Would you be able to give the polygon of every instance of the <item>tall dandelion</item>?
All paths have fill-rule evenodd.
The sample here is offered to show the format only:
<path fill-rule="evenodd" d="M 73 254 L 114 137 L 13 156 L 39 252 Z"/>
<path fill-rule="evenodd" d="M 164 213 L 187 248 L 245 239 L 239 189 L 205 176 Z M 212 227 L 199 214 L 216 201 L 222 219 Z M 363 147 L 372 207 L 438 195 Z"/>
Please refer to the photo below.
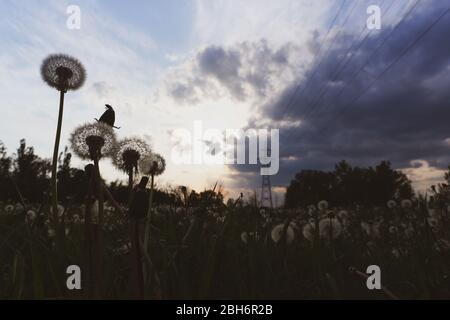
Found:
<path fill-rule="evenodd" d="M 146 175 L 150 175 L 151 179 L 150 193 L 149 198 L 149 205 L 147 214 L 147 218 L 145 227 L 144 244 L 144 252 L 147 253 L 149 243 L 150 235 L 151 218 L 151 214 L 153 199 L 154 181 L 154 177 L 160 175 L 165 171 L 166 163 L 164 158 L 160 155 L 155 153 L 151 153 L 142 159 L 139 163 L 139 167 L 142 174 Z"/>
<path fill-rule="evenodd" d="M 69 90 L 78 90 L 83 84 L 86 77 L 86 73 L 83 65 L 76 59 L 67 55 L 61 54 L 54 54 L 45 58 L 41 66 L 41 75 L 44 81 L 51 87 L 57 89 L 60 93 L 60 98 L 58 120 L 52 162 L 52 176 L 51 180 L 52 192 L 51 191 L 53 212 L 57 212 L 57 204 L 58 200 L 57 195 L 57 164 L 62 123 L 64 100 L 65 93 Z"/>
<path fill-rule="evenodd" d="M 114 151 L 113 159 L 113 163 L 118 169 L 127 173 L 129 180 L 128 184 L 129 192 L 129 202 L 130 212 L 131 212 L 133 192 L 133 173 L 138 171 L 138 162 L 140 158 L 150 154 L 150 147 L 146 142 L 138 138 L 127 138 L 118 142 Z M 139 227 L 139 219 L 137 218 L 131 220 L 131 226 L 132 232 L 131 239 L 134 262 L 133 263 L 136 273 L 137 286 L 139 297 L 144 298 L 143 275 L 142 260 L 140 244 Z"/>
<path fill-rule="evenodd" d="M 103 123 L 97 122 L 99 123 L 90 123 L 79 126 L 72 133 L 70 139 L 71 147 L 74 153 L 79 157 L 86 160 L 92 160 L 94 163 L 94 175 L 96 183 L 97 193 L 99 203 L 98 207 L 99 213 L 99 224 L 102 225 L 103 211 L 103 191 L 99 167 L 99 160 L 104 157 L 111 156 L 116 146 L 116 137 L 113 128 Z"/>
<path fill-rule="evenodd" d="M 96 220 L 96 225 L 92 232 L 98 235 L 92 235 L 92 239 L 95 239 L 92 245 L 96 248 L 96 253 L 89 251 L 90 259 L 95 259 L 95 264 L 90 260 L 91 265 L 90 284 L 93 288 L 95 296 L 99 296 L 103 281 L 102 275 L 103 259 L 103 238 L 102 231 L 103 223 L 104 191 L 100 173 L 99 164 L 100 159 L 112 155 L 116 145 L 116 137 L 113 128 L 103 123 L 89 123 L 77 127 L 72 133 L 70 139 L 71 147 L 75 155 L 86 160 L 92 160 L 94 164 L 92 169 L 92 164 L 87 166 L 90 178 L 90 184 L 88 189 L 88 193 L 85 222 L 88 230 L 91 230 L 91 191 L 92 182 L 96 190 L 97 199 L 94 203 L 94 211 L 98 212 L 98 220 Z M 90 238 L 87 245 L 91 246 Z"/>

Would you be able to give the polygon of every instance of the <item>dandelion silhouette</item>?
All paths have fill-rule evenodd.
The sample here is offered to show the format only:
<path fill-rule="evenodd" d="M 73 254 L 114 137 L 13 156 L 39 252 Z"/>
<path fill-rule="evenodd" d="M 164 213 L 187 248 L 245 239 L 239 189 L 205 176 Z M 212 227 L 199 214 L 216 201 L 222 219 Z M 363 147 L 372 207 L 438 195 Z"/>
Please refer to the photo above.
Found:
<path fill-rule="evenodd" d="M 330 214 L 327 218 L 320 220 L 319 225 L 319 230 L 320 236 L 321 238 L 329 241 L 337 239 L 341 234 L 342 232 L 342 226 L 340 222 L 335 218 L 331 215 Z"/>
<path fill-rule="evenodd" d="M 54 54 L 45 58 L 41 66 L 41 75 L 43 79 L 49 86 L 57 89 L 60 93 L 60 99 L 58 121 L 52 163 L 52 202 L 53 212 L 56 212 L 58 199 L 57 196 L 57 164 L 63 114 L 64 98 L 65 93 L 69 90 L 77 90 L 82 86 L 86 77 L 85 67 L 76 59 L 67 55 L 61 54 Z"/>
<path fill-rule="evenodd" d="M 114 151 L 113 158 L 113 163 L 118 169 L 127 173 L 129 180 L 128 184 L 129 192 L 129 210 L 132 227 L 132 233 L 131 237 L 132 243 L 132 264 L 133 268 L 136 272 L 136 285 L 138 297 L 143 299 L 144 297 L 142 256 L 141 251 L 139 229 L 139 219 L 141 215 L 140 209 L 142 209 L 144 216 L 146 212 L 145 205 L 149 198 L 145 191 L 145 187 L 148 181 L 148 177 L 142 177 L 141 182 L 133 193 L 133 173 L 138 171 L 138 162 L 140 158 L 151 154 L 150 147 L 146 142 L 138 138 L 127 138 L 118 142 Z"/>
<path fill-rule="evenodd" d="M 86 208 L 86 215 L 85 220 L 87 224 L 87 229 L 90 230 L 91 216 L 91 205 L 95 214 L 99 218 L 96 221 L 95 236 L 90 235 L 90 240 L 95 239 L 89 254 L 90 272 L 90 288 L 94 290 L 94 295 L 98 296 L 101 290 L 103 281 L 102 275 L 103 261 L 102 253 L 103 251 L 103 226 L 104 204 L 104 195 L 103 182 L 101 178 L 99 166 L 99 160 L 104 157 L 111 156 L 116 146 L 116 137 L 113 128 L 103 123 L 90 123 L 84 124 L 76 128 L 72 133 L 70 139 L 71 148 L 75 154 L 82 159 L 91 160 L 94 162 L 94 171 L 90 169 L 86 170 L 91 179 L 88 190 L 88 204 Z M 91 185 L 95 186 L 97 198 L 92 207 L 91 201 L 92 191 Z"/>
<path fill-rule="evenodd" d="M 113 163 L 118 169 L 128 173 L 135 171 L 136 173 L 138 170 L 138 163 L 140 159 L 149 156 L 151 153 L 151 149 L 149 145 L 143 140 L 138 138 L 127 138 L 118 142 L 114 151 L 113 156 Z"/>
<path fill-rule="evenodd" d="M 141 160 L 139 164 L 142 173 L 147 174 L 153 176 L 157 176 L 162 174 L 165 170 L 166 164 L 165 160 L 162 156 L 158 154 L 152 153 Z"/>
<path fill-rule="evenodd" d="M 85 160 L 98 160 L 103 157 L 112 156 L 116 146 L 116 137 L 111 127 L 103 123 L 88 123 L 78 127 L 71 133 L 70 141 L 71 147 L 75 155 Z"/>
<path fill-rule="evenodd" d="M 149 206 L 147 214 L 147 219 L 145 228 L 144 243 L 144 252 L 147 252 L 148 246 L 150 239 L 151 212 L 152 208 L 153 199 L 154 181 L 154 177 L 162 174 L 165 170 L 166 165 L 165 160 L 161 155 L 155 153 L 151 153 L 145 157 L 139 162 L 139 166 L 142 174 L 149 175 L 151 176 L 151 183 L 149 199 Z"/>

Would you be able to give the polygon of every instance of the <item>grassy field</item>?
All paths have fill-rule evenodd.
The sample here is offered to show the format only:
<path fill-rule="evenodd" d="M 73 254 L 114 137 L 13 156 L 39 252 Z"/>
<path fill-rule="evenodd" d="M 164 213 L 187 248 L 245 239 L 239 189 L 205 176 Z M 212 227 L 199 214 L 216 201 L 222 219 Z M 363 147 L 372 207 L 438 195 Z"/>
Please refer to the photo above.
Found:
<path fill-rule="evenodd" d="M 140 297 L 138 293 L 140 285 L 145 290 L 144 297 L 150 299 L 192 298 L 196 299 L 211 298 L 257 299 L 270 298 L 303 299 L 328 298 L 346 299 L 351 298 L 378 299 L 407 298 L 423 299 L 434 298 L 450 298 L 450 259 L 449 214 L 446 209 L 428 209 L 423 205 L 408 200 L 398 204 L 391 203 L 384 208 L 328 208 L 327 203 L 295 210 L 279 209 L 260 209 L 251 205 L 238 203 L 216 207 L 205 206 L 194 208 L 163 206 L 152 208 L 149 251 L 142 252 L 143 282 L 136 280 L 136 261 L 131 239 L 135 234 L 127 215 L 106 204 L 103 228 L 99 229 L 94 218 L 89 224 L 84 219 L 84 207 L 77 205 L 58 208 L 58 221 L 53 219 L 48 206 L 31 205 L 26 208 L 20 204 L 0 204 L 0 298 L 14 299 L 31 298 L 69 299 L 78 298 L 103 298 L 124 299 Z M 367 290 L 365 276 L 367 267 L 374 264 L 381 268 L 381 281 L 386 290 Z M 68 290 L 66 286 L 66 267 L 73 264 L 81 266 L 82 290 Z M 141 247 L 145 221 L 137 222 Z"/>

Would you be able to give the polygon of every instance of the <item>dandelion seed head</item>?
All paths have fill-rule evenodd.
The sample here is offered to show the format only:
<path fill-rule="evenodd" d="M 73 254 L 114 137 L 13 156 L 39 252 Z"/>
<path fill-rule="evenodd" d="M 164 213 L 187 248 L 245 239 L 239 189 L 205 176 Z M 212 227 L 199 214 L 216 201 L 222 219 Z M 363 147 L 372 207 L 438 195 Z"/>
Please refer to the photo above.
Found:
<path fill-rule="evenodd" d="M 26 214 L 26 220 L 29 222 L 31 222 L 35 220 L 36 216 L 36 212 L 32 210 L 28 210 Z"/>
<path fill-rule="evenodd" d="M 117 143 L 113 152 L 113 164 L 120 170 L 127 172 L 134 169 L 137 171 L 138 167 L 138 162 L 140 158 L 149 155 L 151 152 L 150 146 L 142 139 L 132 137 L 134 138 L 127 138 L 122 140 Z"/>
<path fill-rule="evenodd" d="M 99 147 L 98 154 L 99 157 L 111 156 L 116 145 L 116 137 L 112 127 L 106 124 L 99 122 L 95 123 L 87 123 L 76 128 L 72 133 L 70 139 L 71 147 L 75 154 L 82 159 L 88 160 L 92 160 L 94 149 L 92 148 Z"/>
<path fill-rule="evenodd" d="M 312 223 L 307 223 L 303 228 L 302 233 L 305 239 L 306 239 L 311 242 L 313 242 L 314 238 L 315 229 L 315 225 L 314 222 Z"/>
<path fill-rule="evenodd" d="M 70 56 L 63 54 L 53 54 L 45 58 L 41 66 L 41 75 L 43 80 L 50 86 L 62 91 L 73 90 L 77 90 L 85 83 L 86 73 L 84 66 L 76 59 Z"/>
<path fill-rule="evenodd" d="M 326 210 L 328 207 L 328 202 L 325 200 L 321 200 L 318 204 L 317 206 L 319 210 Z"/>
<path fill-rule="evenodd" d="M 338 213 L 337 217 L 338 215 L 338 217 L 341 221 L 349 219 L 348 218 L 348 212 L 345 210 L 340 210 Z"/>
<path fill-rule="evenodd" d="M 322 219 L 319 223 L 319 231 L 320 237 L 325 239 L 332 240 L 336 239 L 341 235 L 342 231 L 342 226 L 338 219 L 334 218 L 324 218 L 326 219 Z"/>
<path fill-rule="evenodd" d="M 387 203 L 387 207 L 391 209 L 395 208 L 396 206 L 396 202 L 393 200 L 389 200 Z"/>
<path fill-rule="evenodd" d="M 278 243 L 282 237 L 283 236 L 284 224 L 278 224 L 273 228 L 271 232 L 271 236 L 272 240 L 276 243 Z M 288 224 L 286 231 L 286 243 L 290 245 L 293 241 L 295 237 L 295 233 L 293 228 L 289 225 Z"/>
<path fill-rule="evenodd" d="M 153 175 L 157 176 L 162 174 L 165 170 L 166 164 L 165 159 L 160 155 L 155 153 L 151 153 L 142 158 L 139 162 L 139 167 L 142 174 L 146 174 Z"/>

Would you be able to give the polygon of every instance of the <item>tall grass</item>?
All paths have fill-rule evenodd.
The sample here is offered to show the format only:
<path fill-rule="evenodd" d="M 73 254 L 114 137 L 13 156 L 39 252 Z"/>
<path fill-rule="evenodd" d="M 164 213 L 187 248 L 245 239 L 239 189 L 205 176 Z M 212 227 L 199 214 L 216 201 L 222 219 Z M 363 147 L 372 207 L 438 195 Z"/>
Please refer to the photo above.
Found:
<path fill-rule="evenodd" d="M 438 209 L 428 212 L 426 208 L 346 208 L 348 214 L 333 225 L 340 233 L 336 237 L 318 227 L 314 229 L 314 237 L 305 236 L 303 230 L 308 223 L 329 219 L 330 211 L 339 216 L 336 208 L 311 212 L 305 209 L 289 210 L 280 209 L 260 211 L 255 205 L 238 203 L 227 206 L 213 207 L 207 204 L 197 207 L 154 206 L 150 225 L 151 233 L 147 251 L 143 253 L 146 279 L 145 286 L 145 299 L 199 299 L 210 298 L 261 299 L 270 298 L 303 299 L 326 298 L 342 299 L 359 298 L 373 299 L 410 298 L 416 299 L 433 298 L 450 298 L 449 274 L 450 256 L 450 242 L 448 230 L 448 212 Z M 84 246 L 85 234 L 83 223 L 85 206 L 76 205 L 65 208 L 65 214 L 59 217 L 60 224 L 64 221 L 65 246 L 62 254 L 55 246 L 55 233 L 50 222 L 50 204 L 31 206 L 26 209 L 19 205 L 11 207 L 3 203 L 0 207 L 0 298 L 16 299 L 31 298 L 71 299 L 88 297 Z M 130 240 L 128 218 L 106 202 L 103 225 L 104 239 L 102 273 L 103 279 L 98 298 L 126 299 L 135 296 L 130 283 Z M 66 287 L 66 266 L 77 263 L 82 269 L 82 291 L 69 291 Z M 367 266 L 373 264 L 380 265 L 384 290 L 368 290 L 364 276 Z M 279 238 L 272 230 L 279 224 L 283 225 Z M 27 219 L 27 209 L 36 212 L 35 218 Z M 145 219 L 138 227 L 144 229 Z"/>

